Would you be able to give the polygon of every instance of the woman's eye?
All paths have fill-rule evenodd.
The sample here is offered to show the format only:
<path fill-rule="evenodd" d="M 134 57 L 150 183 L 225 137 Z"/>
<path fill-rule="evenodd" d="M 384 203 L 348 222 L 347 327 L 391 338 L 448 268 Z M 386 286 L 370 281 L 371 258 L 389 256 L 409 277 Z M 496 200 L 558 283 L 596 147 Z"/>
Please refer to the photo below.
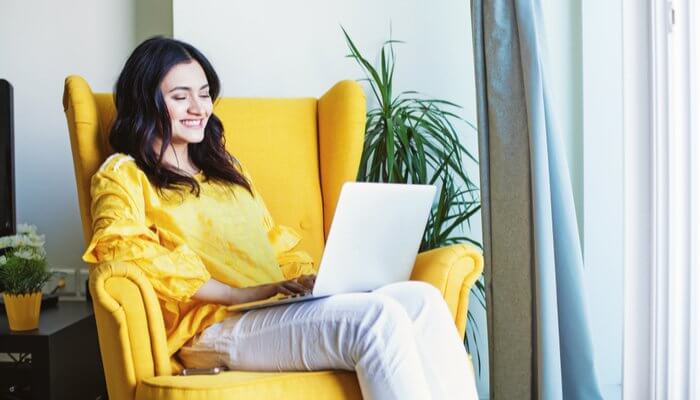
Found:
<path fill-rule="evenodd" d="M 187 98 L 185 97 L 173 97 L 173 99 L 178 100 L 184 100 Z"/>
<path fill-rule="evenodd" d="M 199 96 L 202 98 L 208 98 L 211 96 L 208 94 L 203 94 Z"/>

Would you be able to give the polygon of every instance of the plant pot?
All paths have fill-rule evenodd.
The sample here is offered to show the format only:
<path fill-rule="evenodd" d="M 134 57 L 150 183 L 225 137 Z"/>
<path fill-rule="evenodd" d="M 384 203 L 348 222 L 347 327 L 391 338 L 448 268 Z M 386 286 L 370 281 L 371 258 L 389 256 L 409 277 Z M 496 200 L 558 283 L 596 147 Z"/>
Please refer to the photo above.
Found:
<path fill-rule="evenodd" d="M 38 328 L 42 293 L 39 292 L 25 294 L 15 295 L 4 293 L 3 296 L 10 329 L 14 331 L 21 331 L 32 330 Z"/>

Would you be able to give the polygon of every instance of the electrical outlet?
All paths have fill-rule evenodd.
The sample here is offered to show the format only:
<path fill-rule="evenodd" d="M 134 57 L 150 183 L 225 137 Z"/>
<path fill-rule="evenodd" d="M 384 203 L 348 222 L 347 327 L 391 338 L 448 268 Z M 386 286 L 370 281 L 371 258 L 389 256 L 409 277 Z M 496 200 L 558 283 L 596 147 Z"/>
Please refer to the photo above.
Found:
<path fill-rule="evenodd" d="M 76 297 L 79 293 L 79 289 L 77 285 L 77 270 L 68 268 L 50 268 L 50 271 L 54 274 L 44 287 L 44 292 L 49 293 L 53 292 L 62 297 Z"/>

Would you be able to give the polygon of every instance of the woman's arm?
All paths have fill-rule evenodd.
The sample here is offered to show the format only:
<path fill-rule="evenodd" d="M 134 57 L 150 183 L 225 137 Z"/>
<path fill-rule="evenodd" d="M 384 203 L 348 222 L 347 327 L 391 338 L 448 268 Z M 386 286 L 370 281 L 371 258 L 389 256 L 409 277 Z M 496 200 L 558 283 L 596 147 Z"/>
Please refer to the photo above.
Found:
<path fill-rule="evenodd" d="M 303 277 L 267 284 L 243 288 L 234 288 L 212 278 L 205 282 L 192 297 L 192 298 L 203 302 L 230 305 L 243 303 L 266 299 L 279 293 L 289 295 L 306 292 L 313 287 L 313 279 L 306 276 Z"/>
<path fill-rule="evenodd" d="M 177 302 L 182 302 L 192 298 L 205 302 L 220 304 L 234 304 L 265 299 L 273 296 L 278 293 L 289 294 L 304 292 L 313 286 L 313 282 L 309 283 L 309 279 L 290 280 L 246 288 L 234 288 L 212 278 L 199 256 L 184 243 L 174 243 L 172 238 L 162 241 L 161 231 L 152 229 L 146 225 L 145 209 L 143 189 L 138 178 L 138 171 L 129 170 L 124 166 L 116 169 L 112 164 L 120 160 L 116 158 L 105 165 L 92 177 L 91 187 L 93 227 L 94 233 L 91 241 L 83 257 L 86 262 L 93 264 L 117 260 L 132 262 L 139 267 L 149 280 L 160 297 Z"/>
<path fill-rule="evenodd" d="M 162 230 L 146 223 L 144 183 L 136 166 L 126 163 L 117 168 L 115 164 L 120 164 L 124 156 L 119 155 L 104 164 L 91 180 L 91 212 L 93 223 L 93 236 L 83 256 L 83 260 L 91 264 L 99 264 L 105 262 L 120 261 L 132 263 L 143 272 L 160 298 L 172 302 L 185 302 L 212 277 L 202 260 L 188 245 L 173 235 L 168 235 Z"/>

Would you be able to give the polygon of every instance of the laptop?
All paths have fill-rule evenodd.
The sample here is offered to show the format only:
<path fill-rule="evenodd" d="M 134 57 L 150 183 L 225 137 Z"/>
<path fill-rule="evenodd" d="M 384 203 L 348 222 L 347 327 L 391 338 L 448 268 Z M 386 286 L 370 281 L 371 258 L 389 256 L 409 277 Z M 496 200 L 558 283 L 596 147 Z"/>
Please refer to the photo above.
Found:
<path fill-rule="evenodd" d="M 324 251 L 319 266 L 313 290 L 304 295 L 278 296 L 263 300 L 229 306 L 227 310 L 242 311 L 316 299 L 343 293 L 372 291 L 384 285 L 409 279 L 427 222 L 436 190 L 436 186 L 428 185 L 347 182 L 343 185 Z"/>

